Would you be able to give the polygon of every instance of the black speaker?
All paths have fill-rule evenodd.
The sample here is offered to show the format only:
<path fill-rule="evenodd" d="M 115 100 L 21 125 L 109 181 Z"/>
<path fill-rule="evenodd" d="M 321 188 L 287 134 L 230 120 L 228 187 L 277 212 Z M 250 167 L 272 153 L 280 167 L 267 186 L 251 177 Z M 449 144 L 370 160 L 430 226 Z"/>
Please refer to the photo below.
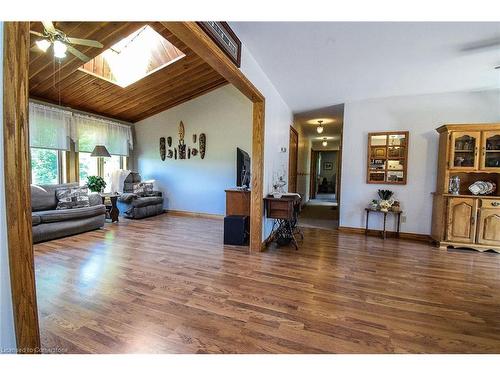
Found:
<path fill-rule="evenodd" d="M 244 245 L 248 244 L 249 220 L 249 216 L 231 215 L 224 218 L 224 244 L 231 245 Z"/>

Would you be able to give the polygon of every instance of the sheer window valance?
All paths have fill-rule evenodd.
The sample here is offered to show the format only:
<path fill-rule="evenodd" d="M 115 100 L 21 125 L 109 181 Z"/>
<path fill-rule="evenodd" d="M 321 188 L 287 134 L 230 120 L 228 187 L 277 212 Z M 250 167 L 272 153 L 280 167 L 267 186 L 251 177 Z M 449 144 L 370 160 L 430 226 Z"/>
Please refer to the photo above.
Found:
<path fill-rule="evenodd" d="M 62 150 L 70 150 L 70 145 L 72 112 L 66 110 L 29 102 L 30 147 L 33 147 Z"/>
<path fill-rule="evenodd" d="M 29 103 L 30 147 L 64 150 L 70 150 L 70 138 L 75 142 L 75 151 L 88 152 L 92 152 L 96 145 L 104 145 L 111 155 L 116 155 L 129 156 L 129 149 L 133 149 L 133 140 L 131 127 L 120 123 L 105 119 L 73 112 L 66 110 L 33 102 Z"/>
<path fill-rule="evenodd" d="M 72 137 L 76 145 L 76 151 L 83 152 L 92 152 L 96 145 L 104 145 L 111 155 L 117 155 L 128 156 L 129 149 L 133 148 L 133 143 L 131 127 L 107 120 L 91 116 L 79 114 L 73 114 Z"/>

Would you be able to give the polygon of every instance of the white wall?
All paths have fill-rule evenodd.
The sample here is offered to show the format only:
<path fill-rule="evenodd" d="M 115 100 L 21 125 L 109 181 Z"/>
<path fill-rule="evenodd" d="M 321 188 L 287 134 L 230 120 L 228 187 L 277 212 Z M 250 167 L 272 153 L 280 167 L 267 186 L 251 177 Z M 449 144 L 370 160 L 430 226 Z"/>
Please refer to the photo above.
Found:
<path fill-rule="evenodd" d="M 265 106 L 264 171 L 264 180 L 263 184 L 264 196 L 272 191 L 272 183 L 273 173 L 279 172 L 284 173 L 286 180 L 288 177 L 288 161 L 289 129 L 293 122 L 293 116 L 291 111 L 267 76 L 259 65 L 255 60 L 242 39 L 241 70 L 245 75 L 257 88 L 265 96 Z M 272 223 L 272 220 L 264 220 L 264 226 L 263 241 L 270 232 Z M 287 151 L 283 153 L 279 151 L 281 147 L 286 147 Z"/>
<path fill-rule="evenodd" d="M 10 280 L 8 258 L 7 238 L 6 231 L 7 230 L 5 213 L 6 209 L 4 191 L 4 170 L 3 157 L 4 153 L 3 146 L 3 126 L 0 126 L 0 185 L 3 189 L 0 189 L 0 349 L 11 349 L 16 347 L 14 328 Z M 2 99 L 0 102 L 0 124 L 3 124 L 3 61 L 0 65 L 0 96 Z M 0 50 L 3 54 L 3 22 L 0 22 Z"/>
<path fill-rule="evenodd" d="M 144 179 L 156 179 L 166 199 L 164 205 L 166 209 L 223 215 L 225 211 L 225 189 L 236 186 L 236 147 L 242 148 L 251 156 L 252 132 L 252 102 L 231 85 L 227 85 L 214 91 L 148 118 L 135 124 L 134 164 Z M 206 133 L 207 139 L 206 154 L 203 160 L 198 155 L 190 159 L 176 160 L 167 158 L 162 162 L 159 153 L 159 138 L 172 136 L 172 146 L 178 145 L 178 124 L 182 120 L 185 127 L 185 144 L 192 146 L 192 134 Z"/>
<path fill-rule="evenodd" d="M 347 227 L 364 227 L 364 208 L 371 199 L 377 198 L 377 189 L 389 189 L 395 192 L 395 197 L 400 200 L 407 219 L 400 229 L 404 232 L 430 234 L 431 229 L 432 197 L 431 193 L 435 190 L 437 168 L 438 134 L 434 129 L 446 123 L 467 123 L 500 122 L 500 95 L 498 91 L 486 91 L 484 92 L 466 92 L 385 98 L 346 103 L 344 115 L 344 128 L 341 193 L 340 225 Z M 406 130 L 410 132 L 409 141 L 408 181 L 406 186 L 366 184 L 367 137 L 368 131 Z M 374 228 L 381 227 L 380 216 L 377 221 L 373 214 L 369 219 Z M 393 230 L 393 221 L 388 221 L 388 229 Z"/>

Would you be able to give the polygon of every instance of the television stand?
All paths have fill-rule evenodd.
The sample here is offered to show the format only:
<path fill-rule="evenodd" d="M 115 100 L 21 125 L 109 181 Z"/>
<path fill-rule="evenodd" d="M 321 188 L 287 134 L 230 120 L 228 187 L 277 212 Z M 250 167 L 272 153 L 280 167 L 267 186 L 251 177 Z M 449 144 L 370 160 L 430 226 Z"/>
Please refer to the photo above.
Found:
<path fill-rule="evenodd" d="M 226 189 L 226 216 L 236 215 L 245 216 L 250 216 L 251 189 L 243 190 L 240 188 L 234 188 L 232 189 Z"/>

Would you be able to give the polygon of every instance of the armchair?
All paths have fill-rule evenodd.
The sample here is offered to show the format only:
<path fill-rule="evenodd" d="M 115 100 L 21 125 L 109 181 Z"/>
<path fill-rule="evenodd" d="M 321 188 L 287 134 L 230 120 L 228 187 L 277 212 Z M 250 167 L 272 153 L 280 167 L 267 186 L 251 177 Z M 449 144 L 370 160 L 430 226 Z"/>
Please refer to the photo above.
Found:
<path fill-rule="evenodd" d="M 141 177 L 139 173 L 135 172 L 131 172 L 124 181 L 123 192 L 118 198 L 117 203 L 118 208 L 124 217 L 134 219 L 141 219 L 147 217 L 154 216 L 163 213 L 163 200 L 162 193 L 158 191 L 144 192 L 138 192 L 134 193 L 134 186 L 141 182 Z"/>

